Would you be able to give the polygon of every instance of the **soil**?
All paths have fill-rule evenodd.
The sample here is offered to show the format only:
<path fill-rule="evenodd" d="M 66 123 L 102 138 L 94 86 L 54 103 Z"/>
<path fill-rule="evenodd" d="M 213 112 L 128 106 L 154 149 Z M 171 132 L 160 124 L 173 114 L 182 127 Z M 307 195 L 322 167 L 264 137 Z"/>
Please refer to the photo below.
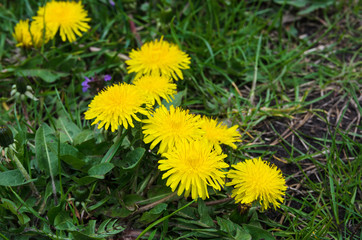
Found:
<path fill-rule="evenodd" d="M 361 155 L 361 149 L 353 149 L 354 153 L 344 144 L 346 137 L 360 143 L 362 142 L 361 114 L 354 99 L 347 95 L 342 93 L 336 85 L 324 91 L 319 90 L 312 93 L 306 100 L 306 102 L 322 96 L 327 96 L 322 99 L 305 107 L 306 111 L 302 113 L 295 114 L 292 120 L 284 118 L 269 118 L 255 128 L 260 132 L 263 145 L 270 145 L 264 149 L 275 153 L 269 157 L 271 163 L 275 164 L 283 173 L 287 178 L 287 183 L 288 187 L 287 194 L 295 199 L 290 198 L 285 204 L 296 209 L 302 208 L 303 212 L 307 213 L 313 211 L 300 203 L 311 194 L 317 193 L 308 193 L 306 188 L 303 187 L 303 182 L 308 181 L 323 184 L 323 176 L 327 175 L 323 167 L 327 161 L 331 160 L 328 156 L 334 138 L 340 159 L 346 163 L 349 161 L 353 161 L 355 156 Z M 284 223 L 285 216 L 281 212 L 275 211 L 269 211 L 265 214 L 276 222 Z M 362 91 L 358 96 L 359 105 L 362 106 Z M 362 192 L 358 192 L 356 200 L 361 201 Z M 341 209 L 339 216 L 341 220 L 344 218 L 344 213 Z"/>

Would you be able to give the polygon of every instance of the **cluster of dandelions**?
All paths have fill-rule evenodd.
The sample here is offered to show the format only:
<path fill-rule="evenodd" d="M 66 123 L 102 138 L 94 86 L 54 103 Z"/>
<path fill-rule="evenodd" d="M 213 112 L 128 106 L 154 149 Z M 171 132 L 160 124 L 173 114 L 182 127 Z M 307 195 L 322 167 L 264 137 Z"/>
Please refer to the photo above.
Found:
<path fill-rule="evenodd" d="M 229 127 L 216 119 L 192 114 L 187 110 L 172 105 L 168 108 L 162 104 L 161 99 L 170 102 L 176 92 L 176 85 L 172 80 L 184 79 L 181 70 L 190 68 L 190 57 L 179 49 L 177 45 L 171 44 L 162 39 L 146 43 L 139 49 L 130 52 L 130 60 L 126 61 L 128 65 L 128 73 L 136 73 L 132 83 L 115 84 L 106 88 L 96 95 L 89 105 L 89 109 L 85 113 L 85 118 L 89 120 L 94 119 L 92 125 L 98 124 L 98 128 L 109 129 L 113 132 L 123 127 L 127 130 L 129 126 L 134 127 L 134 120 L 142 123 L 143 140 L 146 144 L 150 144 L 150 149 L 158 148 L 158 154 L 162 155 L 158 168 L 165 173 L 161 177 L 167 180 L 165 184 L 179 195 L 190 196 L 194 199 L 199 198 L 205 199 L 209 197 L 209 189 L 221 190 L 225 184 L 226 176 L 232 180 L 225 185 L 234 185 L 232 195 L 237 202 L 249 204 L 257 200 L 265 210 L 271 203 L 276 207 L 281 204 L 286 189 L 285 180 L 279 170 L 260 159 L 247 160 L 232 166 L 235 170 L 225 171 L 229 166 L 225 161 L 227 155 L 223 153 L 222 144 L 237 149 L 236 143 L 241 142 L 241 137 L 236 125 Z"/>
<path fill-rule="evenodd" d="M 82 2 L 68 1 L 57 1 L 53 0 L 48 2 L 37 10 L 37 15 L 33 17 L 31 23 L 28 19 L 19 21 L 19 23 L 15 26 L 13 36 L 17 42 L 17 46 L 27 48 L 33 47 L 38 48 L 45 44 L 50 40 L 54 38 L 58 31 L 59 31 L 62 41 L 67 41 L 72 42 L 76 40 L 76 35 L 82 36 L 82 32 L 85 32 L 91 28 L 88 23 L 91 19 L 87 17 L 87 12 L 83 7 Z"/>

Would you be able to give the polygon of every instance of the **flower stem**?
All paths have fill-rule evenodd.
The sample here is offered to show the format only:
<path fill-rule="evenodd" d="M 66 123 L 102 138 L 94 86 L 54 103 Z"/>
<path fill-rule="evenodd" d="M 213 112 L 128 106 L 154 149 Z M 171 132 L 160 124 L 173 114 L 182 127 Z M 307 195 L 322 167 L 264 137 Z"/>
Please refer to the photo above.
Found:
<path fill-rule="evenodd" d="M 195 202 L 196 200 L 195 198 L 194 200 L 190 202 L 184 206 L 180 208 L 168 215 L 156 221 L 149 225 L 146 229 L 141 232 L 141 234 L 135 239 L 137 240 L 139 239 L 153 227 L 162 222 L 166 220 L 178 212 L 189 206 Z"/>
<path fill-rule="evenodd" d="M 137 214 L 139 214 L 153 208 L 158 205 L 162 203 L 167 201 L 173 197 L 177 195 L 177 192 L 174 192 L 169 195 L 159 200 L 144 206 L 139 208 L 139 209 L 134 212 L 133 212 L 131 216 L 133 216 Z"/>
<path fill-rule="evenodd" d="M 12 146 L 9 146 L 9 153 L 11 158 L 15 163 L 22 174 L 27 181 L 30 181 L 31 179 L 31 178 L 25 168 L 24 168 L 22 164 L 17 157 L 15 153 L 14 155 L 14 150 Z M 40 198 L 40 196 L 39 192 L 36 187 L 34 183 L 35 182 L 29 182 L 30 186 L 30 187 L 34 195 L 38 198 Z"/>

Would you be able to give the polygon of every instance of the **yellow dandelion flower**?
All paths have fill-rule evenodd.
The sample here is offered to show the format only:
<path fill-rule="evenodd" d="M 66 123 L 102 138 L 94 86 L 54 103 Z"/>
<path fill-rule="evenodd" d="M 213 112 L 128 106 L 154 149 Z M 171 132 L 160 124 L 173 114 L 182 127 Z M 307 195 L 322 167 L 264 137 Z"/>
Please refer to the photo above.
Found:
<path fill-rule="evenodd" d="M 150 102 L 153 106 L 154 105 L 156 100 L 159 105 L 161 105 L 161 97 L 163 98 L 168 102 L 170 102 L 174 94 L 176 94 L 176 90 L 177 86 L 173 83 L 169 77 L 156 75 L 146 75 L 134 80 L 133 83 L 134 84 L 143 91 L 144 91 L 145 95 L 147 95 Z"/>
<path fill-rule="evenodd" d="M 29 26 L 29 21 L 28 19 L 26 20 L 20 20 L 16 25 L 14 28 L 13 38 L 14 37 L 18 44 L 15 46 L 19 47 L 23 47 L 27 48 L 34 47 L 39 48 L 44 42 L 44 44 L 48 42 L 50 38 L 49 33 L 49 31 L 45 31 L 42 25 L 32 23 L 31 22 Z"/>
<path fill-rule="evenodd" d="M 283 200 L 283 196 L 287 188 L 285 180 L 280 170 L 275 165 L 271 165 L 260 158 L 254 158 L 237 164 L 232 166 L 236 170 L 230 170 L 227 176 L 233 180 L 225 185 L 230 186 L 235 185 L 231 195 L 234 197 L 236 203 L 249 204 L 255 201 L 258 201 L 262 207 L 262 210 L 268 209 L 270 204 L 273 204 L 275 210 L 277 206 L 278 208 Z"/>
<path fill-rule="evenodd" d="M 240 138 L 240 134 L 237 130 L 238 125 L 235 125 L 229 128 L 224 124 L 222 123 L 218 123 L 218 121 L 207 117 L 203 117 L 201 120 L 201 128 L 205 133 L 203 137 L 205 137 L 209 142 L 213 144 L 213 145 L 217 151 L 222 151 L 220 145 L 221 144 L 225 144 L 230 146 L 235 149 L 238 147 L 233 143 L 236 142 L 241 142 Z"/>
<path fill-rule="evenodd" d="M 189 196 L 191 191 L 191 196 L 194 200 L 199 197 L 204 199 L 209 197 L 207 186 L 210 186 L 219 191 L 224 184 L 224 178 L 226 173 L 222 171 L 223 168 L 227 168 L 229 166 L 224 161 L 224 159 L 227 155 L 216 152 L 210 144 L 206 141 L 195 141 L 193 142 L 185 142 L 178 144 L 168 152 L 163 154 L 164 159 L 158 161 L 160 170 L 165 172 L 162 177 L 162 179 L 168 178 L 166 184 L 166 185 L 171 187 L 172 191 L 175 191 L 178 186 L 177 194 L 180 196 L 183 192 L 185 197 Z"/>
<path fill-rule="evenodd" d="M 129 73 L 133 72 L 137 73 L 136 78 L 138 78 L 144 74 L 146 75 L 153 74 L 159 74 L 163 76 L 173 77 L 176 81 L 178 78 L 183 79 L 182 69 L 188 69 L 190 62 L 190 58 L 187 54 L 180 50 L 178 46 L 174 44 L 169 43 L 162 38 L 158 41 L 148 42 L 143 45 L 140 50 L 132 50 L 129 56 L 131 59 L 126 61 L 128 72 Z"/>
<path fill-rule="evenodd" d="M 163 104 L 160 107 L 156 109 L 152 116 L 149 116 L 149 118 L 142 121 L 146 124 L 143 127 L 144 138 L 144 142 L 147 143 L 153 142 L 150 147 L 152 150 L 159 142 L 160 145 L 158 153 L 163 153 L 176 145 L 185 143 L 193 140 L 200 139 L 203 132 L 200 128 L 199 117 L 189 113 L 188 110 L 184 110 L 178 107 L 170 106 L 169 112 Z"/>
<path fill-rule="evenodd" d="M 85 120 L 95 119 L 92 125 L 96 124 L 100 122 L 98 126 L 99 129 L 105 125 L 106 131 L 111 125 L 111 131 L 113 132 L 118 129 L 118 126 L 123 125 L 127 130 L 128 126 L 128 123 L 131 127 L 135 127 L 133 123 L 132 118 L 138 121 L 141 121 L 136 114 L 137 113 L 147 114 L 147 111 L 141 106 L 145 103 L 146 97 L 136 86 L 124 83 L 122 84 L 116 84 L 107 88 L 99 93 L 94 98 L 89 105 L 89 109 L 85 113 Z"/>
<path fill-rule="evenodd" d="M 81 1 L 77 2 L 73 1 L 52 1 L 46 3 L 45 7 L 40 7 L 37 13 L 37 16 L 33 17 L 33 18 L 37 24 L 46 24 L 47 28 L 49 28 L 52 34 L 53 38 L 59 29 L 60 30 L 60 34 L 62 41 L 66 41 L 67 38 L 70 43 L 76 40 L 75 34 L 79 36 L 83 36 L 81 32 L 85 32 L 90 29 L 88 22 L 92 19 L 87 17 L 87 11 L 83 7 Z"/>

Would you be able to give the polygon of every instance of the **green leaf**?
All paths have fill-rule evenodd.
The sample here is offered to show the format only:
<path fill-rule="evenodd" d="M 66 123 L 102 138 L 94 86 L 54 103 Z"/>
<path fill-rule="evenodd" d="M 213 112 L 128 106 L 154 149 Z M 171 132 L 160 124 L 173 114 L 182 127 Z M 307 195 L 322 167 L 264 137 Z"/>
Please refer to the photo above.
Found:
<path fill-rule="evenodd" d="M 316 1 L 314 2 L 307 8 L 298 12 L 297 15 L 306 15 L 320 8 L 325 8 L 331 5 L 336 1 L 334 0 L 326 0 L 328 1 L 318 2 Z"/>
<path fill-rule="evenodd" d="M 95 240 L 102 239 L 102 240 L 106 238 L 100 237 L 92 237 L 88 235 L 90 234 L 86 234 L 81 232 L 74 231 L 76 232 L 72 232 L 72 239 L 83 240 Z"/>
<path fill-rule="evenodd" d="M 238 228 L 235 237 L 234 235 L 235 240 L 240 240 L 238 239 L 247 240 L 252 240 L 252 236 L 244 229 L 240 228 Z"/>
<path fill-rule="evenodd" d="M 80 185 L 86 185 L 91 183 L 97 180 L 98 179 L 102 179 L 104 178 L 103 174 L 102 176 L 87 176 L 80 178 L 72 177 L 72 180 L 79 184 Z"/>
<path fill-rule="evenodd" d="M 28 77 L 26 76 L 33 77 L 38 77 L 44 80 L 45 82 L 50 83 L 51 83 L 62 77 L 68 76 L 70 74 L 66 73 L 56 72 L 51 70 L 45 69 L 16 69 L 15 74 L 16 76 L 21 77 Z"/>
<path fill-rule="evenodd" d="M 157 234 L 157 229 L 155 229 L 149 236 L 148 240 L 153 240 L 155 236 L 156 232 Z"/>
<path fill-rule="evenodd" d="M 173 105 L 175 107 L 180 106 L 182 102 L 182 98 L 186 95 L 186 90 L 182 91 L 181 91 L 176 94 L 171 102 L 168 103 L 168 102 L 164 100 L 162 101 L 162 105 L 164 105 L 168 110 L 171 105 Z"/>
<path fill-rule="evenodd" d="M 229 217 L 230 220 L 235 223 L 240 225 L 245 223 L 249 222 L 248 212 L 244 213 L 239 213 L 241 212 L 237 209 L 234 209 L 231 213 Z"/>
<path fill-rule="evenodd" d="M 149 223 L 155 220 L 160 216 L 162 215 L 163 211 L 167 209 L 167 205 L 169 204 L 163 203 L 157 205 L 149 211 L 143 213 L 140 219 L 140 221 L 144 222 L 145 223 Z"/>
<path fill-rule="evenodd" d="M 94 139 L 94 133 L 93 131 L 89 129 L 84 129 L 86 130 L 83 130 L 76 135 L 73 140 L 74 141 L 73 143 L 74 145 L 78 145 L 89 140 Z"/>
<path fill-rule="evenodd" d="M 308 2 L 309 1 L 303 0 L 274 0 L 275 3 L 280 4 L 285 4 L 283 3 L 296 7 L 301 8 L 306 6 Z"/>
<path fill-rule="evenodd" d="M 138 240 L 139 239 L 153 227 L 162 222 L 166 220 L 177 213 L 185 208 L 186 208 L 190 205 L 196 201 L 194 200 L 193 200 L 170 214 L 156 221 L 149 225 L 146 229 L 142 231 L 140 235 L 138 236 L 136 240 Z"/>
<path fill-rule="evenodd" d="M 17 169 L 13 170 L 9 170 L 4 172 L 0 172 L 0 186 L 18 186 L 23 185 L 27 183 L 24 178 L 20 171 Z"/>
<path fill-rule="evenodd" d="M 96 221 L 94 220 L 89 221 L 88 226 L 83 229 L 85 230 L 81 231 L 75 231 L 71 233 L 73 238 L 71 239 L 84 240 L 107 239 L 113 235 L 117 234 L 125 230 L 125 228 L 121 226 L 116 224 L 117 220 L 108 219 L 103 222 L 102 222 L 99 227 L 97 232 L 96 229 Z"/>
<path fill-rule="evenodd" d="M 275 239 L 272 234 L 265 230 L 261 228 L 248 224 L 244 224 L 243 227 L 252 237 L 253 240 L 273 240 Z"/>
<path fill-rule="evenodd" d="M 138 202 L 142 200 L 143 200 L 142 196 L 135 194 L 127 194 L 123 199 L 124 207 L 129 210 L 132 211 L 134 211 L 137 207 L 138 204 L 136 203 Z"/>
<path fill-rule="evenodd" d="M 54 221 L 54 225 L 56 229 L 61 230 L 72 231 L 76 231 L 77 229 L 75 225 L 73 223 L 72 219 L 69 215 L 68 212 L 62 211 L 63 212 L 59 212 L 59 214 L 55 217 Z"/>
<path fill-rule="evenodd" d="M 148 212 L 151 214 L 157 214 L 161 213 L 165 210 L 167 209 L 168 204 L 166 203 L 161 203 L 157 205 Z"/>
<path fill-rule="evenodd" d="M 74 147 L 66 143 L 61 143 L 60 146 L 60 159 L 65 162 L 71 166 L 75 169 L 80 170 L 86 163 L 84 159 L 84 155 L 81 153 Z"/>
<path fill-rule="evenodd" d="M 220 226 L 220 230 L 230 234 L 230 235 L 235 236 L 233 235 L 237 234 L 237 229 L 242 230 L 242 228 L 237 224 L 229 220 L 223 218 L 217 217 L 217 221 L 219 226 Z"/>
<path fill-rule="evenodd" d="M 102 179 L 103 179 L 105 174 L 112 170 L 114 167 L 115 166 L 111 163 L 100 163 L 90 168 L 88 171 L 89 176 L 96 177 Z"/>
<path fill-rule="evenodd" d="M 71 121 L 69 120 L 65 117 L 60 117 L 56 122 L 56 126 L 60 133 L 60 142 L 62 143 L 68 141 L 71 143 L 75 142 L 74 141 L 74 139 L 81 131 L 79 127 Z"/>
<path fill-rule="evenodd" d="M 143 156 L 146 150 L 143 148 L 141 148 L 139 147 L 130 152 L 128 152 L 124 158 L 123 158 L 119 164 L 120 167 L 125 170 L 129 170 L 132 169 L 137 166 L 138 162 L 139 163 Z"/>
<path fill-rule="evenodd" d="M 100 224 L 98 228 L 98 231 L 101 232 L 105 232 L 106 231 L 106 227 L 108 224 L 112 219 L 110 218 L 108 219 L 107 219 Z"/>
<path fill-rule="evenodd" d="M 53 225 L 54 225 L 54 221 L 56 217 L 61 211 L 62 209 L 61 210 L 61 206 L 60 204 L 57 206 L 55 206 L 49 209 L 47 213 L 47 218 L 48 216 L 49 222 Z"/>
<path fill-rule="evenodd" d="M 19 210 L 20 206 L 18 206 L 13 202 L 10 200 L 3 198 L 1 198 L 1 202 L 0 207 L 2 207 L 6 209 L 10 210 L 10 213 L 11 212 L 18 217 L 18 219 L 21 224 L 25 224 L 30 221 L 30 219 L 27 215 L 20 212 Z"/>
<path fill-rule="evenodd" d="M 209 212 L 209 208 L 208 208 L 203 200 L 199 198 L 198 201 L 198 211 L 200 215 L 200 221 L 206 224 L 211 227 L 213 227 L 215 225 L 212 218 L 210 217 Z"/>
<path fill-rule="evenodd" d="M 57 147 L 58 149 L 57 139 L 55 138 L 54 131 L 47 124 L 43 123 L 41 127 L 37 131 L 35 136 L 36 158 L 38 162 L 38 166 L 40 170 L 44 171 L 52 176 L 56 176 L 58 173 L 58 168 Z"/>

